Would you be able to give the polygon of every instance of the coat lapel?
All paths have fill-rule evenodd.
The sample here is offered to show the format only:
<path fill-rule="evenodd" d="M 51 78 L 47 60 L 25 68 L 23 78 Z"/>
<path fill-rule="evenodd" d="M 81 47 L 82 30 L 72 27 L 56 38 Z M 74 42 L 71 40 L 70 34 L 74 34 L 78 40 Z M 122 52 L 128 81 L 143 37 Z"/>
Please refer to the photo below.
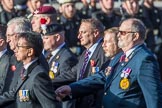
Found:
<path fill-rule="evenodd" d="M 29 75 L 32 71 L 38 64 L 38 59 L 36 62 L 32 63 L 24 73 L 26 75 L 23 81 L 19 76 L 18 83 L 16 89 L 15 96 L 16 94 L 22 86 L 24 83 L 29 77 Z"/>
<path fill-rule="evenodd" d="M 118 68 L 113 71 L 115 72 L 113 76 L 112 74 L 112 77 L 108 80 L 110 81 L 106 81 L 108 82 L 106 85 L 105 90 L 108 89 L 113 80 L 120 74 L 118 73 L 121 73 L 124 68 L 125 66 L 126 68 L 126 65 L 130 62 L 133 57 L 138 51 L 140 48 L 141 50 L 141 46 L 140 46 L 131 53 L 133 54 L 130 54 L 129 58 L 128 56 L 128 61 L 126 62 L 122 62 L 118 64 L 117 64 L 117 62 L 115 63 L 119 66 L 116 67 Z M 118 62 L 120 58 L 120 57 L 122 54 L 118 57 Z M 142 46 L 143 46 L 143 45 L 142 44 Z"/>

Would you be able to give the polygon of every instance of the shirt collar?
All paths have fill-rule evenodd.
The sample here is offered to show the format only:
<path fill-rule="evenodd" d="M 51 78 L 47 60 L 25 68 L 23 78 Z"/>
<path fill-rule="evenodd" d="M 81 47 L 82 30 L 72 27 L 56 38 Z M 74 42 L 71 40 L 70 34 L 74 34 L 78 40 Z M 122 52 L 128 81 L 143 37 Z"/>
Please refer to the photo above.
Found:
<path fill-rule="evenodd" d="M 55 56 L 60 49 L 65 45 L 65 42 L 61 44 L 61 45 L 51 52 L 52 56 Z"/>
<path fill-rule="evenodd" d="M 4 49 L 6 50 L 0 51 L 0 58 L 4 55 L 7 50 L 8 49 Z"/>
<path fill-rule="evenodd" d="M 37 60 L 39 59 L 37 58 L 36 58 L 29 63 L 25 65 L 24 66 L 25 70 L 27 70 L 29 66 Z"/>
<path fill-rule="evenodd" d="M 95 50 L 97 46 L 100 42 L 102 39 L 102 38 L 99 39 L 97 39 L 99 40 L 88 49 L 87 50 L 91 52 L 89 56 L 91 57 Z"/>
<path fill-rule="evenodd" d="M 125 53 L 126 55 L 126 57 L 128 57 L 132 54 L 134 50 L 138 48 L 140 45 L 137 45 L 135 46 L 129 50 L 125 52 L 127 53 Z"/>

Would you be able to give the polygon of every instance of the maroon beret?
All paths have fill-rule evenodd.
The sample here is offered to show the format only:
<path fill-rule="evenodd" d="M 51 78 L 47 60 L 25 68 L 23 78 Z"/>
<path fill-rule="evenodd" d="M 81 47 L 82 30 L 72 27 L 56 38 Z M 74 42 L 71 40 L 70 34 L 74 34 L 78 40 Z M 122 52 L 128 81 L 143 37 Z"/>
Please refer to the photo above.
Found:
<path fill-rule="evenodd" d="M 38 8 L 34 13 L 34 15 L 39 14 L 56 14 L 56 11 L 54 7 L 50 6 L 42 6 Z"/>

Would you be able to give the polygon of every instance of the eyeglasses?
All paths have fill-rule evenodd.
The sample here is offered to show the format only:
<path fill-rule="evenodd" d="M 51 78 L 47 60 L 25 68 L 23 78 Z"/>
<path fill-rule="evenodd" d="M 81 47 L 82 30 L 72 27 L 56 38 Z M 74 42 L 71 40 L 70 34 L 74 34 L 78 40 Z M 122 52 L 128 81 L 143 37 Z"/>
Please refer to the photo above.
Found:
<path fill-rule="evenodd" d="M 16 46 L 19 50 L 20 47 L 23 48 L 29 49 L 30 47 L 31 46 L 26 46 L 16 45 Z"/>
<path fill-rule="evenodd" d="M 129 31 L 120 31 L 118 32 L 122 35 L 125 35 L 129 33 L 135 33 L 137 32 Z"/>

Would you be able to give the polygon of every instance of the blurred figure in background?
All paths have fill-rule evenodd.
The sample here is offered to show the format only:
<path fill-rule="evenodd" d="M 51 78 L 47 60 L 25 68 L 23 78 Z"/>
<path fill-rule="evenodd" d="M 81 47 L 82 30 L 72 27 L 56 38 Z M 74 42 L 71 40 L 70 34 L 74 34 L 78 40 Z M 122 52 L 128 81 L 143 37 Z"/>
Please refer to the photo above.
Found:
<path fill-rule="evenodd" d="M 110 28 L 115 26 L 119 26 L 119 22 L 121 21 L 121 15 L 119 14 L 119 10 L 115 10 L 114 7 L 114 0 L 100 0 L 99 2 L 101 9 L 101 10 L 96 12 L 92 14 L 92 18 L 95 18 L 101 21 L 105 27 L 106 28 Z"/>
<path fill-rule="evenodd" d="M 79 41 L 77 37 L 81 19 L 78 14 L 75 6 L 75 0 L 58 0 L 59 6 L 60 4 L 59 9 L 60 15 L 58 19 L 58 22 L 62 25 L 63 25 L 65 32 L 65 41 L 67 45 L 71 50 L 74 53 L 79 56 L 82 52 L 83 48 L 81 46 Z"/>
<path fill-rule="evenodd" d="M 27 4 L 27 0 L 14 0 L 14 8 L 17 15 L 17 17 L 23 16 L 24 18 L 27 14 L 27 7 L 28 9 Z"/>
<path fill-rule="evenodd" d="M 27 5 L 29 9 L 30 13 L 32 13 L 37 9 L 45 4 L 46 0 L 27 0 Z"/>
<path fill-rule="evenodd" d="M 98 1 L 99 0 L 81 0 L 81 1 L 83 5 L 83 6 L 79 11 L 80 17 L 84 19 L 89 18 L 91 18 L 91 15 L 95 12 L 99 10 L 99 8 L 98 10 L 96 6 Z"/>
<path fill-rule="evenodd" d="M 8 21 L 15 17 L 16 17 L 16 13 L 14 9 L 14 0 L 0 0 L 0 2 L 2 6 L 2 12 L 0 12 L 0 24 L 3 24 L 7 25 Z"/>

